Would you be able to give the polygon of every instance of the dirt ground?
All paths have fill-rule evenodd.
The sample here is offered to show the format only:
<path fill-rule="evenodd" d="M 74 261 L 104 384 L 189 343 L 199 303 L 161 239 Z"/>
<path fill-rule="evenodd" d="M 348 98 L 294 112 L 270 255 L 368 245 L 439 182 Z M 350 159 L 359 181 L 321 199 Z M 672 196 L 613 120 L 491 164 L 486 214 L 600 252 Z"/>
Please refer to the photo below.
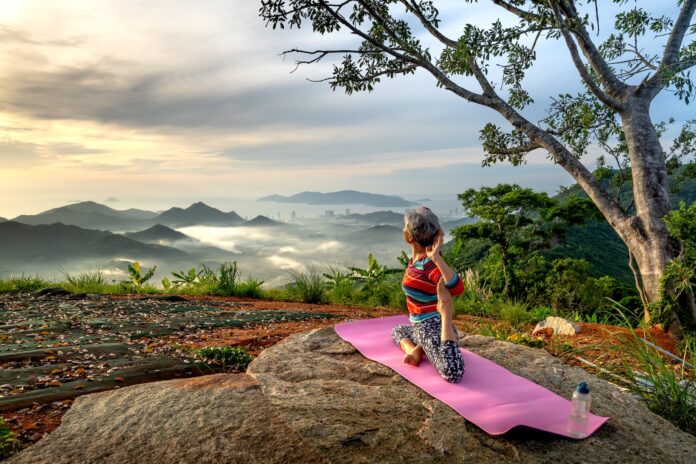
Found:
<path fill-rule="evenodd" d="M 381 317 L 398 314 L 397 310 L 386 308 L 367 308 L 332 305 L 315 305 L 299 303 L 216 297 L 186 297 L 187 300 L 238 303 L 244 304 L 245 311 L 259 310 L 330 314 L 334 317 L 257 324 L 246 327 L 224 327 L 190 333 L 184 336 L 167 335 L 151 338 L 148 346 L 155 350 L 187 347 L 194 348 L 206 346 L 246 346 L 252 355 L 257 355 L 264 349 L 276 343 L 291 334 L 321 327 L 332 326 L 344 320 Z M 573 337 L 546 337 L 543 348 L 570 364 L 582 366 L 596 373 L 597 369 L 592 368 L 578 358 L 610 369 L 621 361 L 621 340 L 629 334 L 628 329 L 598 324 L 581 323 L 581 333 Z M 64 413 L 68 411 L 74 399 L 67 399 L 0 413 L 9 428 L 23 444 L 35 443 L 59 426 Z M 476 317 L 459 315 L 454 320 L 460 332 L 474 329 L 484 324 L 499 324 L 499 321 Z M 657 344 L 674 354 L 677 350 L 674 340 L 659 329 L 650 329 L 650 335 Z M 519 329 L 531 334 L 534 326 L 529 325 Z"/>

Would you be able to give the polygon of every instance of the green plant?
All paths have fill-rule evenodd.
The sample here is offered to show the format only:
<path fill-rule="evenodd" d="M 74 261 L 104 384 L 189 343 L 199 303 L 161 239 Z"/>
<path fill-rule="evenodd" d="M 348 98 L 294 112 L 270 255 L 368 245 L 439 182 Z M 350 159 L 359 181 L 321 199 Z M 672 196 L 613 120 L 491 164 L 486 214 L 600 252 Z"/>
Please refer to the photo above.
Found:
<path fill-rule="evenodd" d="M 541 321 L 554 314 L 552 309 L 547 306 L 535 306 L 529 313 L 529 317 L 531 321 Z"/>
<path fill-rule="evenodd" d="M 88 271 L 79 273 L 75 276 L 68 273 L 64 273 L 67 289 L 74 292 L 95 293 L 103 293 L 109 284 L 102 271 L 98 270 L 96 271 Z"/>
<path fill-rule="evenodd" d="M 305 303 L 315 304 L 322 303 L 325 299 L 325 287 L 322 274 L 311 268 L 305 270 L 292 270 L 288 271 L 291 281 L 288 288 L 291 294 Z"/>
<path fill-rule="evenodd" d="M 498 313 L 501 318 L 506 321 L 515 329 L 519 328 L 523 324 L 529 322 L 530 318 L 527 305 L 520 301 L 508 299 L 504 299 L 499 304 L 499 308 Z"/>
<path fill-rule="evenodd" d="M 31 277 L 23 274 L 19 277 L 11 277 L 8 279 L 0 281 L 0 293 L 27 293 L 48 287 L 51 283 L 37 276 Z"/>
<path fill-rule="evenodd" d="M 207 362 L 222 365 L 223 369 L 228 368 L 236 370 L 244 370 L 253 359 L 248 350 L 244 347 L 222 346 L 224 347 L 214 346 L 209 346 L 195 350 L 194 353 Z"/>
<path fill-rule="evenodd" d="M 179 285 L 188 286 L 194 286 L 198 281 L 199 276 L 203 271 L 197 272 L 196 268 L 192 268 L 187 271 L 172 272 L 172 274 L 176 279 L 171 281 L 174 286 L 181 286 Z"/>
<path fill-rule="evenodd" d="M 239 297 L 254 298 L 262 298 L 264 294 L 262 287 L 264 281 L 262 281 L 249 277 L 244 282 L 240 282 L 236 287 L 234 294 Z"/>
<path fill-rule="evenodd" d="M 129 280 L 122 282 L 125 288 L 129 289 L 133 289 L 137 291 L 141 290 L 145 283 L 152 278 L 156 269 L 155 265 L 143 274 L 142 269 L 139 262 L 136 261 L 132 264 L 128 264 Z"/>
<path fill-rule="evenodd" d="M 653 346 L 646 344 L 630 324 L 628 318 L 624 318 L 630 331 L 630 337 L 623 340 L 619 348 L 626 356 L 620 370 L 630 381 L 632 391 L 642 398 L 652 411 L 668 420 L 684 431 L 696 436 L 696 388 L 686 368 L 686 361 L 689 356 L 693 357 L 696 346 L 690 341 L 684 348 L 681 362 L 676 366 L 654 347 L 656 345 L 648 330 L 644 330 L 647 339 Z M 622 308 L 617 308 L 617 312 L 621 313 Z"/>
<path fill-rule="evenodd" d="M 239 270 L 236 261 L 221 264 L 218 268 L 217 274 L 205 266 L 203 275 L 204 281 L 211 280 L 214 284 L 216 292 L 223 295 L 233 295 L 235 292 L 239 275 Z"/>
<path fill-rule="evenodd" d="M 330 300 L 335 303 L 344 304 L 351 302 L 353 298 L 353 272 L 349 270 L 344 270 L 336 266 L 330 266 L 327 273 L 323 273 L 323 276 L 326 280 L 326 285 L 329 295 Z"/>
<path fill-rule="evenodd" d="M 0 460 L 8 457 L 12 454 L 18 449 L 20 444 L 15 437 L 14 433 L 9 430 L 5 424 L 4 419 L 1 415 L 0 418 Z"/>
<path fill-rule="evenodd" d="M 369 252 L 368 257 L 368 267 L 365 269 L 354 267 L 349 268 L 353 273 L 353 279 L 361 285 L 361 292 L 364 300 L 371 304 L 383 306 L 389 303 L 390 298 L 388 284 L 391 276 L 404 272 L 403 270 L 381 265 L 373 255 Z"/>

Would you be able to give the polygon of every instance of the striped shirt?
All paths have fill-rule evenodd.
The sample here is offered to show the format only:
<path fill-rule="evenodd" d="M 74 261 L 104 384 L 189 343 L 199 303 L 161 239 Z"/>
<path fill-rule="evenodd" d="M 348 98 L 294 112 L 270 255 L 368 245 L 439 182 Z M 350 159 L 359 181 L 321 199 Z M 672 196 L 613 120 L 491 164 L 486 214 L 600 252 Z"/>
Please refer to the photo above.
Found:
<path fill-rule="evenodd" d="M 402 287 L 406 295 L 407 306 L 411 322 L 419 322 L 438 314 L 437 309 L 438 298 L 437 295 L 437 283 L 442 276 L 440 269 L 427 257 L 416 261 L 410 260 L 402 281 Z M 463 282 L 458 274 L 456 272 L 453 277 L 446 285 L 453 297 L 463 294 L 464 286 Z"/>

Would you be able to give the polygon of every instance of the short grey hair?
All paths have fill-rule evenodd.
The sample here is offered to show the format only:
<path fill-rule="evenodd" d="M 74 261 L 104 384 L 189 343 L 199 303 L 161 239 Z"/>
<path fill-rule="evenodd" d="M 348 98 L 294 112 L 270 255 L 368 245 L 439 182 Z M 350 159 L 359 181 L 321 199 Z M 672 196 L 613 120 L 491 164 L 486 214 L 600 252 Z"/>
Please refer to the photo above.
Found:
<path fill-rule="evenodd" d="M 432 245 L 441 227 L 437 215 L 431 211 L 428 207 L 422 206 L 407 211 L 404 216 L 404 222 L 406 230 L 416 242 L 425 247 Z"/>

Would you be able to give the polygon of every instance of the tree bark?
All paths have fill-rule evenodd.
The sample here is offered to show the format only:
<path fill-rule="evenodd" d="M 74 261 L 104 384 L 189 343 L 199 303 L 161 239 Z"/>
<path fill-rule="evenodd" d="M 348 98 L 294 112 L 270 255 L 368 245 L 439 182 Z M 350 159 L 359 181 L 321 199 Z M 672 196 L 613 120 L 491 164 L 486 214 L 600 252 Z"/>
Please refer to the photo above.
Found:
<path fill-rule="evenodd" d="M 620 113 L 623 131 L 626 138 L 631 166 L 636 214 L 616 225 L 615 229 L 626 244 L 630 252 L 634 257 L 640 273 L 645 298 L 649 304 L 659 299 L 660 280 L 669 261 L 677 255 L 678 249 L 662 219 L 671 209 L 669 198 L 668 179 L 664 153 L 656 130 L 650 118 L 648 99 L 636 97 L 626 103 L 625 110 Z M 646 308 L 645 315 L 646 322 L 651 317 Z"/>

